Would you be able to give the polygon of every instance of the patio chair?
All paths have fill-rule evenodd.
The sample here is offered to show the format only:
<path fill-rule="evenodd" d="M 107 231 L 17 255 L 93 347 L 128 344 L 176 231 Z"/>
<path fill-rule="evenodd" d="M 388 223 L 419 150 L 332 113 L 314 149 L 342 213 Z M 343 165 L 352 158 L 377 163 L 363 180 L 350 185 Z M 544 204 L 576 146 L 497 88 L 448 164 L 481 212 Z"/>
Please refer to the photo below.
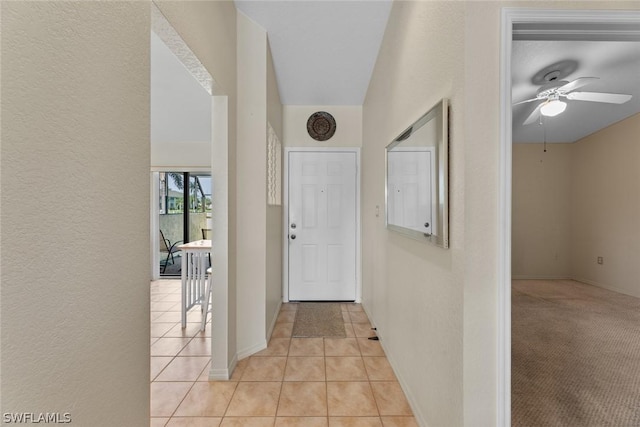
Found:
<path fill-rule="evenodd" d="M 206 240 L 210 240 L 211 239 L 210 237 L 211 229 L 209 228 L 201 228 L 202 234 L 202 239 Z"/>
<path fill-rule="evenodd" d="M 171 259 L 171 264 L 175 264 L 174 254 L 182 250 L 177 247 L 183 240 L 175 242 L 172 244 L 169 240 L 165 238 L 163 232 L 159 229 L 160 245 L 160 253 L 162 254 L 167 253 L 165 261 L 160 260 L 161 273 L 164 274 L 167 266 Z"/>
<path fill-rule="evenodd" d="M 211 233 L 211 229 L 209 228 L 201 228 L 203 241 L 204 240 L 211 240 L 211 236 L 210 238 Z M 209 266 L 211 266 L 211 256 L 209 253 Z"/>

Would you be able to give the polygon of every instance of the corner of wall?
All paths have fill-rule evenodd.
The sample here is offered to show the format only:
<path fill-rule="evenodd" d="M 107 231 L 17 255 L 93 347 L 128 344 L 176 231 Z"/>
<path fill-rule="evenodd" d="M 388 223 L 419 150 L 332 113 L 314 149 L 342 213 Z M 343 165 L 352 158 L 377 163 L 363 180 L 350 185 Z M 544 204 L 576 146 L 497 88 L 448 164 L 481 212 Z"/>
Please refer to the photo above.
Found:
<path fill-rule="evenodd" d="M 275 204 L 267 205 L 266 230 L 266 302 L 265 307 L 267 340 L 271 336 L 283 298 L 283 253 L 282 249 L 283 239 L 283 225 L 282 220 L 283 216 L 282 197 L 281 191 L 282 187 L 282 160 L 283 154 L 282 150 L 283 130 L 283 110 L 270 47 L 267 38 L 267 121 L 272 128 L 278 141 L 274 145 L 273 149 L 280 151 L 275 153 L 276 157 L 270 167 L 274 175 L 272 179 L 279 181 L 274 184 L 276 188 L 275 195 Z"/>
<path fill-rule="evenodd" d="M 267 299 L 267 207 L 266 188 L 267 166 L 267 72 L 267 39 L 265 30 L 241 13 L 237 13 L 237 20 L 237 121 L 236 125 L 237 141 L 236 176 L 237 180 L 236 197 L 238 205 L 236 215 L 237 223 L 243 225 L 237 229 L 237 265 L 236 269 L 237 281 L 237 322 L 238 354 L 240 358 L 266 347 L 267 315 L 266 311 Z"/>

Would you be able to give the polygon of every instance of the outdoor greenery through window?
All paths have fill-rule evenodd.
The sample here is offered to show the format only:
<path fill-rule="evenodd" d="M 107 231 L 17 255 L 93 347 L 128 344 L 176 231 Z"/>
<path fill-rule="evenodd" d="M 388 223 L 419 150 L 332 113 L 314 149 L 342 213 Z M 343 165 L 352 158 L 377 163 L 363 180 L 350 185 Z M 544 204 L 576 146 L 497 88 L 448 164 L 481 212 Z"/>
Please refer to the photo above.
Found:
<path fill-rule="evenodd" d="M 182 214 L 184 207 L 184 186 L 185 174 L 180 172 L 160 172 L 160 214 Z M 207 175 L 201 175 L 189 174 L 189 212 L 209 212 L 211 209 L 211 177 Z"/>
<path fill-rule="evenodd" d="M 181 252 L 178 247 L 179 244 L 204 239 L 210 239 L 211 221 L 212 183 L 210 174 L 199 173 L 170 172 L 159 172 L 159 223 L 161 240 L 160 251 L 160 272 L 162 276 L 180 275 L 180 264 Z"/>

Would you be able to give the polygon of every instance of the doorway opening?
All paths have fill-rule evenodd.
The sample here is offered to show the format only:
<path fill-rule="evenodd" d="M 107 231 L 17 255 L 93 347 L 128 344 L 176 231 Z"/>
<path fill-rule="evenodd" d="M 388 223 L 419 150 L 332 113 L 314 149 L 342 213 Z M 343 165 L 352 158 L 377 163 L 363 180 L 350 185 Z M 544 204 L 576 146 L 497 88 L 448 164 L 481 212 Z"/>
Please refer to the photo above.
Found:
<path fill-rule="evenodd" d="M 161 277 L 176 277 L 181 275 L 181 251 L 178 245 L 202 239 L 211 239 L 212 186 L 210 173 L 198 172 L 176 172 L 166 171 L 157 173 L 159 191 L 158 210 L 159 256 L 159 268 Z"/>
<path fill-rule="evenodd" d="M 531 31 L 548 38 L 553 31 L 562 40 L 639 40 L 640 13 L 636 11 L 627 11 L 593 10 L 585 11 L 514 9 L 503 9 L 502 18 L 501 55 L 501 95 L 499 197 L 499 261 L 498 371 L 498 426 L 511 426 L 512 414 L 511 401 L 512 387 L 511 331 L 512 241 L 512 138 L 512 41 L 524 32 Z"/>
<path fill-rule="evenodd" d="M 229 101 L 227 92 L 217 82 L 157 6 L 151 3 L 151 41 L 156 38 L 168 48 L 172 61 L 190 74 L 178 89 L 171 78 L 162 88 L 184 95 L 186 90 L 200 92 L 204 89 L 203 102 L 208 104 L 209 108 L 195 111 L 186 107 L 172 110 L 172 114 L 159 117 L 159 122 L 166 125 L 170 120 L 174 123 L 177 118 L 181 131 L 180 139 L 170 137 L 177 128 L 164 126 L 168 137 L 162 139 L 160 150 L 156 150 L 157 157 L 153 158 L 153 147 L 150 180 L 150 197 L 152 209 L 150 217 L 150 246 L 152 254 L 151 279 L 158 280 L 160 261 L 157 257 L 159 232 L 158 216 L 154 211 L 160 207 L 160 185 L 159 172 L 189 172 L 198 176 L 203 192 L 207 196 L 203 176 L 210 176 L 210 196 L 211 216 L 209 237 L 215 249 L 211 254 L 211 264 L 215 267 L 209 277 L 212 283 L 211 324 L 216 326 L 206 332 L 211 363 L 203 375 L 211 379 L 228 379 L 235 365 L 234 353 L 235 322 L 231 319 L 236 298 L 229 293 L 229 266 L 233 261 L 229 259 L 229 237 L 230 233 L 229 214 Z M 197 117 L 202 117 L 202 111 L 207 111 L 207 129 L 188 125 Z M 201 226 L 190 231 L 196 237 L 202 233 Z M 193 133 L 197 128 L 202 131 L 197 135 Z M 169 66 L 166 61 L 162 67 Z M 152 69 L 151 78 L 155 78 Z M 196 80 L 195 86 L 191 80 Z"/>

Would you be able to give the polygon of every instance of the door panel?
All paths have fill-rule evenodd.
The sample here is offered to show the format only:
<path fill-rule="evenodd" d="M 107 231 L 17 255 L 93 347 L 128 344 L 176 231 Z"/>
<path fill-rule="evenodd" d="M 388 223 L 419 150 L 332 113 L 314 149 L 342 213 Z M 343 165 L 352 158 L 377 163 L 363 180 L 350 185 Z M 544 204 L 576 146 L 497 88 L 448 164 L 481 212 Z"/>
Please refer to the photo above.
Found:
<path fill-rule="evenodd" d="M 424 233 L 431 234 L 433 227 L 432 183 L 433 163 L 432 153 L 428 151 L 413 151 L 405 150 L 388 152 L 388 193 L 387 197 L 388 203 L 389 222 L 398 225 L 416 230 Z"/>
<path fill-rule="evenodd" d="M 306 229 L 314 229 L 317 227 L 318 205 L 318 186 L 306 184 L 302 186 L 302 220 L 300 225 Z"/>
<path fill-rule="evenodd" d="M 289 300 L 355 300 L 356 293 L 357 201 L 357 177 L 356 154 L 352 152 L 289 152 L 289 210 L 288 215 L 289 275 Z"/>

